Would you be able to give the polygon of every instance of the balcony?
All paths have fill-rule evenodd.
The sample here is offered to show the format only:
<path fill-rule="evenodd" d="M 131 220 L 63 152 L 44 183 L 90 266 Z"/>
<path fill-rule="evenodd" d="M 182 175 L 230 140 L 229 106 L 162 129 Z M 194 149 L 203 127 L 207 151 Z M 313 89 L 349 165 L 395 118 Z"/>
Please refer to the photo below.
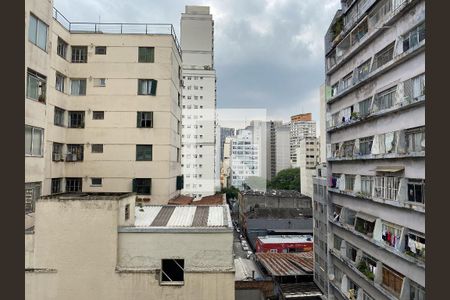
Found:
<path fill-rule="evenodd" d="M 157 35 L 171 35 L 177 49 L 178 53 L 181 57 L 182 50 L 175 32 L 175 30 L 172 24 L 142 23 L 107 23 L 85 22 L 71 22 L 55 8 L 53 8 L 53 18 L 63 27 L 71 33 L 81 33 L 88 34 L 86 33 L 99 34 L 134 34 Z"/>
<path fill-rule="evenodd" d="M 347 23 L 344 27 L 343 31 L 333 40 L 333 42 L 326 45 L 326 52 L 328 54 L 336 46 L 333 54 L 326 57 L 326 73 L 329 74 L 333 72 L 345 63 L 353 56 L 364 46 L 379 35 L 393 23 L 400 16 L 402 12 L 412 7 L 415 0 L 406 0 L 398 4 L 393 10 L 389 4 L 379 7 L 377 11 L 371 11 L 368 17 L 361 19 L 368 7 L 369 7 L 376 1 L 367 1 L 371 3 L 365 4 L 365 10 L 361 10 L 356 18 L 350 18 L 351 22 Z M 358 30 L 361 25 L 365 27 L 365 30 Z M 390 12 L 383 14 L 386 7 Z M 362 20 L 355 26 L 357 20 Z M 352 32 L 348 31 L 353 28 Z"/>
<path fill-rule="evenodd" d="M 331 87 L 331 95 L 326 95 L 326 102 L 331 104 L 352 91 L 357 88 L 381 75 L 401 63 L 413 57 L 425 49 L 425 38 L 423 34 L 423 39 L 415 45 L 409 47 L 404 51 L 402 46 L 404 41 L 402 37 L 399 38 L 395 44 L 397 49 L 391 49 L 392 44 L 388 45 L 387 49 L 382 49 L 383 53 L 377 53 L 372 60 L 373 61 L 369 72 L 365 73 L 364 76 L 358 76 L 359 67 L 353 70 L 353 79 L 351 84 L 347 84 L 345 80 L 347 76 L 340 80 Z"/>

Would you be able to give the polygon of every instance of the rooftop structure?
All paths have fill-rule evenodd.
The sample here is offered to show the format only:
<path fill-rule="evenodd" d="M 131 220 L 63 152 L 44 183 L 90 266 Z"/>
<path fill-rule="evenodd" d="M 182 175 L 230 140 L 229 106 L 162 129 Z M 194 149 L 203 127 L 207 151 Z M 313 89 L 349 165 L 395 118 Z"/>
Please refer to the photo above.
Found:
<path fill-rule="evenodd" d="M 286 243 L 312 243 L 312 235 L 269 235 L 271 236 L 258 237 L 258 240 L 262 243 L 277 243 L 281 244 Z"/>
<path fill-rule="evenodd" d="M 294 253 L 256 253 L 257 259 L 266 270 L 267 270 L 268 274 L 275 277 L 280 276 L 289 276 L 308 275 L 312 275 L 313 269 L 313 256 L 312 252 Z"/>

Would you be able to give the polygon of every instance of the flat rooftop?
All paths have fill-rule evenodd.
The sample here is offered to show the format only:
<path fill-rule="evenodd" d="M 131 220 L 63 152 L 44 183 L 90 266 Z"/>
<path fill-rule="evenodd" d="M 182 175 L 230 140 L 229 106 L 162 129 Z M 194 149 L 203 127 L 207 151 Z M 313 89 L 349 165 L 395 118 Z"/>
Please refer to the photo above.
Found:
<path fill-rule="evenodd" d="M 152 205 L 150 206 L 136 207 L 135 214 L 135 228 L 159 228 L 164 229 L 171 228 L 175 229 L 186 228 L 208 228 L 212 229 L 216 228 L 231 229 L 233 228 L 230 216 L 228 205 L 214 205 L 208 206 L 204 205 L 200 206 L 190 205 Z"/>
<path fill-rule="evenodd" d="M 311 198 L 305 195 L 300 193 L 299 191 L 291 190 L 280 190 L 268 189 L 265 191 L 259 191 L 249 190 L 241 191 L 242 196 L 256 196 L 275 197 L 304 198 L 307 199 L 307 198 L 311 199 Z"/>
<path fill-rule="evenodd" d="M 262 236 L 257 238 L 263 243 L 268 244 L 272 244 L 293 243 L 313 243 L 313 236 L 311 235 L 271 235 L 269 236 Z"/>
<path fill-rule="evenodd" d="M 135 193 L 127 192 L 83 192 L 77 193 L 63 192 L 65 193 L 60 193 L 42 196 L 40 199 L 44 199 L 51 200 L 51 199 L 58 200 L 119 200 L 131 196 L 135 195 Z"/>

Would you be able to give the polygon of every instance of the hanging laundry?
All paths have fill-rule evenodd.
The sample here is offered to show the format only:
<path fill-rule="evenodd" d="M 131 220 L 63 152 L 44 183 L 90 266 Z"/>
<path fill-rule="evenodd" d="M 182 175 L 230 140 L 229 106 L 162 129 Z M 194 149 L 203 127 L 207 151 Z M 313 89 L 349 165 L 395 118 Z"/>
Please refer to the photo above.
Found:
<path fill-rule="evenodd" d="M 416 243 L 413 239 L 409 238 L 408 241 L 408 246 L 411 252 L 416 253 Z"/>

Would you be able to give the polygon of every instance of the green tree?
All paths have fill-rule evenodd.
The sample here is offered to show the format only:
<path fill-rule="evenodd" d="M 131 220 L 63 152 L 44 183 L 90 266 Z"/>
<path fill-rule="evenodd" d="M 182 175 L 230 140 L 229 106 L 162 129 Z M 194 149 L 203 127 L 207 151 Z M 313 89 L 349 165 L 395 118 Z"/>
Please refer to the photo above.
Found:
<path fill-rule="evenodd" d="M 221 191 L 221 193 L 225 193 L 227 201 L 228 201 L 233 198 L 237 199 L 238 197 L 239 190 L 233 186 L 232 186 L 228 188 L 223 188 Z"/>
<path fill-rule="evenodd" d="M 268 183 L 268 188 L 274 189 L 293 190 L 300 191 L 300 172 L 299 168 L 288 168 L 290 169 L 285 169 L 278 172 L 276 176 Z"/>

